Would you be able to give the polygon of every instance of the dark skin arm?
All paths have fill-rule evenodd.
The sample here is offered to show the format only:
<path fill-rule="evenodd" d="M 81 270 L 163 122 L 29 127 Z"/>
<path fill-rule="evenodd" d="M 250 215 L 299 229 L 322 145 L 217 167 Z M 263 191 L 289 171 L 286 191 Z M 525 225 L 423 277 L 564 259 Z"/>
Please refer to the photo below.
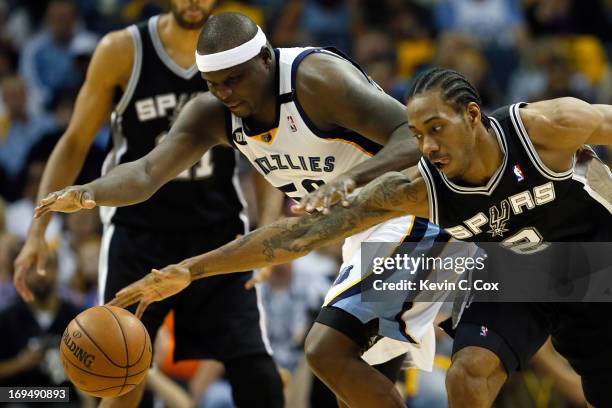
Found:
<path fill-rule="evenodd" d="M 188 259 L 176 265 L 171 265 L 161 270 L 155 270 L 148 275 L 118 292 L 111 304 L 122 307 L 140 302 L 136 313 L 139 317 L 150 303 L 164 299 L 184 289 L 192 280 L 222 274 L 230 273 L 284 263 L 302 256 L 315 249 L 351 235 L 388 220 L 408 213 L 424 217 L 428 217 L 428 201 L 426 188 L 423 179 L 419 177 L 413 181 L 404 173 L 390 172 L 369 183 L 351 202 L 349 207 L 335 206 L 327 216 L 306 214 L 299 217 L 285 218 L 250 233 L 211 252 Z"/>
<path fill-rule="evenodd" d="M 575 98 L 567 97 L 531 103 L 519 110 L 520 116 L 533 143 L 545 165 L 554 171 L 564 171 L 571 167 L 573 156 L 582 145 L 589 144 L 612 145 L 612 105 L 593 105 Z"/>
<path fill-rule="evenodd" d="M 328 54 L 314 53 L 305 58 L 298 68 L 296 97 L 308 116 L 320 130 L 329 131 L 341 127 L 352 130 L 385 147 L 374 156 L 354 167 L 349 171 L 304 197 L 298 206 L 293 207 L 295 212 L 312 211 L 316 208 L 323 208 L 325 213 L 329 213 L 329 208 L 338 202 L 347 203 L 346 196 L 356 187 L 362 186 L 388 171 L 399 171 L 415 165 L 421 156 L 416 142 L 407 126 L 405 106 L 371 84 L 358 69 L 346 60 Z"/>
<path fill-rule="evenodd" d="M 225 143 L 225 127 L 223 107 L 211 94 L 207 93 L 195 98 L 186 104 L 166 138 L 150 152 L 138 160 L 120 165 L 101 178 L 82 186 L 72 186 L 48 195 L 35 210 L 35 216 L 40 217 L 50 211 L 71 212 L 100 205 L 117 207 L 129 205 L 145 201 L 163 185 L 194 164 L 213 146 Z"/>
<path fill-rule="evenodd" d="M 45 168 L 38 191 L 39 200 L 51 192 L 58 190 L 74 182 L 82 167 L 83 163 L 99 129 L 108 118 L 113 106 L 113 96 L 117 87 L 125 90 L 132 69 L 133 57 L 133 41 L 127 29 L 106 34 L 98 45 L 89 65 L 85 81 L 79 92 L 68 127 L 53 150 Z M 51 216 L 47 215 L 32 221 L 26 241 L 15 262 L 14 284 L 19 294 L 26 301 L 34 301 L 34 296 L 27 286 L 25 278 L 28 271 L 35 266 L 39 275 L 44 275 L 48 250 L 44 235 Z M 110 65 L 113 69 L 109 70 Z"/>

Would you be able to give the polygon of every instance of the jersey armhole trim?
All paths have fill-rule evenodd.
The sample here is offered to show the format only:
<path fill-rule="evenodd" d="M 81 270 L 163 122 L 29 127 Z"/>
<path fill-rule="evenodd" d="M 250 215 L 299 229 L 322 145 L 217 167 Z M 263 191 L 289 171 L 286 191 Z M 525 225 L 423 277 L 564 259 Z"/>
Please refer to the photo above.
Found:
<path fill-rule="evenodd" d="M 567 170 L 563 172 L 555 172 L 548 168 L 541 160 L 529 136 L 520 116 L 519 108 L 528 104 L 524 102 L 520 102 L 510 106 L 509 110 L 512 123 L 523 146 L 534 166 L 543 176 L 551 180 L 559 181 L 571 178 L 573 173 L 576 162 L 576 155 L 574 154 L 571 167 Z"/>
<path fill-rule="evenodd" d="M 134 46 L 134 57 L 131 74 L 126 87 L 125 91 L 116 106 L 115 110 L 119 115 L 123 114 L 134 93 L 141 72 L 143 52 L 142 51 L 142 42 L 139 30 L 135 24 L 127 28 L 132 38 Z"/>
<path fill-rule="evenodd" d="M 429 219 L 435 224 L 439 225 L 437 200 L 435 188 L 435 184 L 431 173 L 428 168 L 423 157 L 419 162 L 418 167 L 427 188 L 427 192 L 429 200 Z"/>
<path fill-rule="evenodd" d="M 237 148 L 233 139 L 233 121 L 231 113 L 228 108 L 224 107 L 223 106 L 224 111 L 225 127 L 226 138 L 229 144 L 232 148 Z"/>

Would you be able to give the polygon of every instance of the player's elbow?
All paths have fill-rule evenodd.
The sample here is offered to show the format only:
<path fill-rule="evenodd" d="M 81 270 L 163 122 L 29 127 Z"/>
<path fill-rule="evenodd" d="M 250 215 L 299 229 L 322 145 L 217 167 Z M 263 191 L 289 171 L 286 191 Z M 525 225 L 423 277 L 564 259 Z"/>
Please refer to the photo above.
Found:
<path fill-rule="evenodd" d="M 370 183 L 365 187 L 357 198 L 356 204 L 361 205 L 370 210 L 395 210 L 396 203 L 403 192 L 410 188 L 411 181 L 405 174 L 398 172 L 387 172 Z"/>
<path fill-rule="evenodd" d="M 151 162 L 145 158 L 143 158 L 132 163 L 135 183 L 133 187 L 138 197 L 137 202 L 143 202 L 149 199 L 159 188 L 163 184 L 160 182 L 156 182 L 154 173 Z"/>

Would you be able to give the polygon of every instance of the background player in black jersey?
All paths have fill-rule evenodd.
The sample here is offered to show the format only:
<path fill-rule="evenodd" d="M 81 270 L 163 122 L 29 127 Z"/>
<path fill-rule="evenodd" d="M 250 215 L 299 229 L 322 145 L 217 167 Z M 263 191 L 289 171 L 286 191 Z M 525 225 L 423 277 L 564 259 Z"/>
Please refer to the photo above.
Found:
<path fill-rule="evenodd" d="M 90 64 L 86 80 L 79 94 L 69 126 L 53 152 L 44 173 L 39 192 L 41 197 L 73 182 L 77 176 L 98 130 L 110 115 L 113 132 L 113 149 L 106 160 L 103 172 L 122 162 L 134 160 L 144 155 L 164 138 L 174 118 L 190 98 L 207 90 L 195 65 L 194 52 L 200 29 L 209 16 L 215 0 L 172 0 L 171 12 L 151 18 L 148 22 L 110 33 L 101 40 Z M 110 300 L 117 290 L 155 268 L 219 246 L 245 232 L 246 217 L 235 177 L 236 153 L 230 149 L 221 148 L 195 160 L 196 164 L 167 185 L 146 203 L 103 212 L 104 232 L 100 260 L 100 302 Z M 142 317 L 152 339 L 170 308 L 175 310 L 176 359 L 212 358 L 223 362 L 234 393 L 234 401 L 240 406 L 279 407 L 283 405 L 282 385 L 262 330 L 256 293 L 243 288 L 251 274 L 246 272 L 231 279 L 221 279 L 174 298 Z M 34 267 L 43 272 L 48 248 L 43 237 L 49 218 L 43 216 L 32 224 L 27 241 L 16 262 L 15 284 L 22 297 L 28 301 L 34 297 L 25 283 L 25 275 Z M 269 199 L 259 208 L 269 211 L 259 220 L 264 224 L 280 212 L 282 194 L 260 182 L 267 190 L 261 194 Z M 105 399 L 103 405 L 136 407 L 142 394 L 142 387 L 118 399 Z"/>
<path fill-rule="evenodd" d="M 475 231 L 482 226 L 477 238 L 464 235 L 465 239 L 499 241 L 527 229 L 538 230 L 546 241 L 596 240 L 611 242 L 612 223 L 610 200 L 612 181 L 608 168 L 593 156 L 574 166 L 574 156 L 587 144 L 612 145 L 612 106 L 591 105 L 575 98 L 562 98 L 502 108 L 489 117 L 481 114 L 479 94 L 464 77 L 451 70 L 436 69 L 425 74 L 415 84 L 408 103 L 408 118 L 425 158 L 421 165 L 422 174 L 415 167 L 402 173 L 389 173 L 369 183 L 351 203 L 349 208 L 334 207 L 327 216 L 310 216 L 281 220 L 211 252 L 156 271 L 119 293 L 114 303 L 123 306 L 140 301 L 139 310 L 188 286 L 194 279 L 228 273 L 234 270 L 286 262 L 323 245 L 404 213 L 439 219 L 443 226 L 452 229 L 478 212 L 485 212 L 512 194 L 537 187 L 543 182 L 563 194 L 553 199 L 550 193 L 536 205 L 522 204 L 523 210 L 505 224 L 508 234 L 488 237 L 483 223 L 470 223 Z M 498 304 L 473 304 L 464 314 L 457 330 L 455 352 L 447 382 L 451 407 L 490 407 L 509 374 L 527 361 L 551 334 L 555 345 L 581 376 L 587 401 L 594 406 L 611 406 L 608 387 L 612 382 L 609 365 L 612 360 L 612 340 L 611 303 L 568 303 L 564 304 L 504 303 Z M 577 173 L 580 166 L 589 166 L 597 178 L 589 190 L 599 186 L 598 194 L 589 194 Z M 457 190 L 452 197 L 445 193 L 443 175 Z M 484 337 L 470 331 L 474 328 L 488 327 Z M 478 199 L 470 195 L 469 188 L 478 190 Z M 514 167 L 515 160 L 520 160 L 518 177 Z M 439 179 L 431 182 L 432 169 Z"/>

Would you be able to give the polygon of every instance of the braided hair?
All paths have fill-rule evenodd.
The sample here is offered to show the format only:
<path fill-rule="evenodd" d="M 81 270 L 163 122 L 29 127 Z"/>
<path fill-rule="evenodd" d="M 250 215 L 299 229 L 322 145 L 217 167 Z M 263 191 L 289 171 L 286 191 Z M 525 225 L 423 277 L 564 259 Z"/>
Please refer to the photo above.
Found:
<path fill-rule="evenodd" d="M 439 89 L 444 100 L 447 102 L 458 112 L 466 108 L 470 102 L 474 102 L 480 106 L 483 104 L 477 91 L 467 79 L 462 75 L 454 70 L 443 68 L 431 68 L 418 77 L 407 95 L 407 103 L 415 96 L 434 89 Z M 486 129 L 491 129 L 490 119 L 485 114 L 481 114 L 481 120 Z"/>

